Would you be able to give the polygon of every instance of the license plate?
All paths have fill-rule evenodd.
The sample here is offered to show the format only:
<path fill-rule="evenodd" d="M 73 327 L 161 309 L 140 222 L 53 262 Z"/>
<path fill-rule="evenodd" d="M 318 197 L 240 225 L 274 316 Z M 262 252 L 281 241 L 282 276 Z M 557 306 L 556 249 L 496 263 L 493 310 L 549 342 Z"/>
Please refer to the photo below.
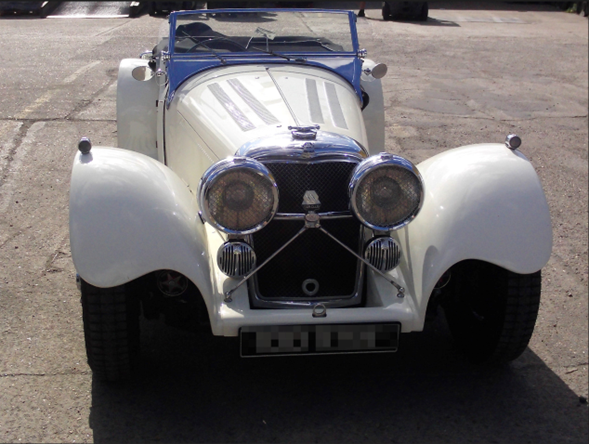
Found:
<path fill-rule="evenodd" d="M 272 326 L 247 326 L 240 329 L 240 345 L 242 357 L 309 354 L 345 353 L 378 352 L 397 352 L 401 327 L 400 323 L 380 323 L 378 324 L 327 324 Z"/>

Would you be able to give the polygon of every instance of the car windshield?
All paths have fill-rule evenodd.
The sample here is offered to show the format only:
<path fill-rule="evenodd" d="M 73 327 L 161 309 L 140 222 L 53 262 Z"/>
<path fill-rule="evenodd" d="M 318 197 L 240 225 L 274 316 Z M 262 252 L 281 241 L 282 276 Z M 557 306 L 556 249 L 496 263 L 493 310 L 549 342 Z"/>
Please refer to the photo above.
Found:
<path fill-rule="evenodd" d="M 235 54 L 240 56 L 263 52 L 277 54 L 318 54 L 350 53 L 355 52 L 357 45 L 352 36 L 351 15 L 344 11 L 315 11 L 311 10 L 281 11 L 274 10 L 264 11 L 201 11 L 197 13 L 180 13 L 176 15 L 172 55 L 182 56 L 223 55 L 223 57 Z"/>

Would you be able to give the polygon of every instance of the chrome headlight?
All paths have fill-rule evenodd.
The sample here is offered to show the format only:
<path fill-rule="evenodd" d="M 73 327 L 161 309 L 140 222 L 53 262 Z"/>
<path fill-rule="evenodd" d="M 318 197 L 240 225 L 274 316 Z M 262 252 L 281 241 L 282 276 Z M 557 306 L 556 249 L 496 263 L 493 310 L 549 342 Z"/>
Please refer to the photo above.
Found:
<path fill-rule="evenodd" d="M 401 157 L 386 153 L 381 153 L 365 160 L 355 168 L 349 187 L 352 211 L 365 226 L 380 231 L 387 231 L 399 229 L 409 223 L 417 214 L 421 208 L 423 200 L 423 182 L 420 174 L 416 167 L 409 161 Z"/>
<path fill-rule="evenodd" d="M 276 212 L 278 204 L 278 189 L 275 181 L 268 169 L 261 163 L 251 159 L 240 157 L 232 157 L 220 161 L 210 167 L 204 174 L 199 184 L 198 196 L 199 206 L 206 221 L 217 228 L 229 234 L 250 234 L 264 227 L 273 217 Z"/>

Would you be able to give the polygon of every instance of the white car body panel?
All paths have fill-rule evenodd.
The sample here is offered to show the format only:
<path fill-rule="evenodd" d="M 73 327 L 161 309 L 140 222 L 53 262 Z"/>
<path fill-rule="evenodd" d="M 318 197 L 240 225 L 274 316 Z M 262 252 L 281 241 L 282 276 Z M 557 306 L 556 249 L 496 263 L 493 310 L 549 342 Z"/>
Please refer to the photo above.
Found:
<path fill-rule="evenodd" d="M 501 144 L 479 144 L 448 150 L 417 165 L 424 182 L 424 198 L 420 212 L 408 225 L 389 234 L 400 244 L 402 254 L 399 266 L 386 274 L 405 290 L 403 298 L 392 284 L 368 268 L 366 291 L 361 307 L 329 308 L 327 317 L 313 317 L 310 308 L 252 309 L 247 285 L 240 286 L 228 301 L 225 294 L 241 281 L 223 274 L 217 264 L 217 251 L 229 237 L 201 220 L 196 195 L 202 175 L 212 164 L 236 154 L 245 143 L 278 135 L 289 137 L 288 126 L 319 125 L 320 131 L 348 137 L 374 155 L 384 150 L 384 102 L 380 80 L 370 76 L 368 68 L 354 86 L 334 69 L 296 63 L 255 63 L 224 64 L 195 73 L 170 93 L 166 69 L 146 82 L 133 79 L 132 69 L 148 66 L 148 60 L 126 59 L 120 63 L 117 92 L 117 127 L 119 148 L 95 147 L 87 154 L 76 153 L 73 166 L 70 197 L 70 234 L 72 257 L 77 271 L 82 280 L 100 289 L 119 286 L 158 270 L 173 270 L 186 276 L 197 287 L 206 305 L 213 335 L 236 336 L 243 326 L 400 322 L 404 333 L 423 330 L 427 307 L 434 288 L 444 273 L 459 262 L 472 259 L 488 262 L 515 273 L 528 274 L 540 270 L 548 261 L 553 243 L 549 210 L 538 176 L 524 155 Z M 371 99 L 363 111 L 358 84 Z M 365 241 L 379 234 L 366 229 Z M 375 63 L 366 58 L 365 67 L 375 67 Z"/>
<path fill-rule="evenodd" d="M 521 153 L 512 151 L 500 144 L 483 144 L 464 147 L 442 153 L 418 165 L 425 182 L 426 196 L 422 210 L 411 224 L 393 233 L 393 237 L 400 242 L 403 254 L 400 266 L 388 274 L 406 289 L 405 298 L 398 298 L 394 287 L 372 271 L 368 272 L 368 292 L 366 306 L 357 308 L 329 308 L 329 317 L 313 322 L 401 322 L 403 332 L 422 331 L 429 296 L 441 275 L 454 264 L 464 259 L 481 259 L 518 273 L 528 273 L 539 270 L 549 259 L 551 248 L 551 227 L 548 209 L 539 180 L 529 161 Z M 110 287 L 123 284 L 158 269 L 172 269 L 182 273 L 196 284 L 208 308 L 214 335 L 236 336 L 240 327 L 247 325 L 275 325 L 307 323 L 312 319 L 309 309 L 260 310 L 250 309 L 246 285 L 235 292 L 231 303 L 224 302 L 224 292 L 234 287 L 239 281 L 222 274 L 215 263 L 216 252 L 227 237 L 201 221 L 194 196 L 183 181 L 169 168 L 145 156 L 124 150 L 97 148 L 87 155 L 77 155 L 74 163 L 70 201 L 71 244 L 73 260 L 82 279 L 98 287 Z"/>
<path fill-rule="evenodd" d="M 352 138 L 364 146 L 368 144 L 358 97 L 350 86 L 338 76 L 323 69 L 311 67 L 284 67 L 280 65 L 247 65 L 213 69 L 195 76 L 179 88 L 168 110 L 166 124 L 166 144 L 175 148 L 166 151 L 167 164 L 182 177 L 194 191 L 204 171 L 216 161 L 235 154 L 239 147 L 251 140 L 284 132 L 288 126 L 320 124 L 322 130 L 345 135 Z M 308 94 L 302 94 L 309 83 L 316 85 L 317 101 L 308 100 Z M 330 102 L 327 90 L 337 97 Z M 315 114 L 310 110 L 315 105 Z"/>
<path fill-rule="evenodd" d="M 361 79 L 361 86 L 370 98 L 369 103 L 362 112 L 368 144 L 369 154 L 375 155 L 381 152 L 385 151 L 385 126 L 384 101 L 381 80 L 363 73 Z M 366 60 L 372 65 L 374 65 L 374 61 Z"/>
<path fill-rule="evenodd" d="M 135 80 L 132 76 L 133 69 L 148 66 L 148 61 L 140 59 L 125 59 L 120 62 L 117 83 L 117 127 L 118 147 L 136 151 L 156 159 L 158 158 L 156 143 L 157 137 L 157 111 L 155 104 L 158 97 L 159 88 L 154 78 L 150 81 L 142 82 Z"/>
<path fill-rule="evenodd" d="M 421 211 L 412 223 L 393 234 L 411 260 L 402 260 L 399 271 L 406 277 L 408 291 L 422 296 L 416 300 L 420 311 L 425 310 L 429 295 L 445 271 L 458 262 L 469 259 L 475 259 L 491 263 L 516 273 L 527 274 L 540 270 L 549 260 L 552 248 L 552 230 L 549 209 L 539 179 L 530 162 L 518 151 L 512 151 L 501 144 L 481 144 L 466 146 L 444 152 L 417 165 L 425 181 L 425 200 Z"/>
<path fill-rule="evenodd" d="M 110 287 L 123 284 L 152 271 L 163 269 L 174 269 L 191 276 L 198 284 L 204 294 L 211 294 L 210 275 L 207 244 L 203 226 L 199 219 L 195 199 L 184 182 L 171 170 L 161 163 L 141 154 L 126 150 L 105 147 L 93 149 L 91 153 L 84 155 L 78 153 L 75 158 L 72 174 L 70 198 L 70 234 L 72 257 L 78 273 L 87 282 L 98 287 Z"/>

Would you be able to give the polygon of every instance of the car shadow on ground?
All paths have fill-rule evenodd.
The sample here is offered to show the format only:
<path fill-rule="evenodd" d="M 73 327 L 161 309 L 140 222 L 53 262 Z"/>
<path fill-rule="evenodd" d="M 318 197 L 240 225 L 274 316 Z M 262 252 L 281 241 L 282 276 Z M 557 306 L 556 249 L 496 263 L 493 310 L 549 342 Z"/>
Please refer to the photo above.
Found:
<path fill-rule="evenodd" d="M 441 20 L 430 17 L 425 21 L 411 21 L 401 20 L 389 21 L 392 23 L 405 23 L 423 26 L 431 26 L 452 27 L 461 27 L 458 23 L 452 21 L 446 20 Z M 378 21 L 385 21 L 381 18 L 366 17 L 365 20 Z"/>
<path fill-rule="evenodd" d="M 451 0 L 449 1 L 432 1 L 428 2 L 430 10 L 440 9 L 463 10 L 505 11 L 511 11 L 526 12 L 530 11 L 545 12 L 562 11 L 556 4 L 560 2 L 532 1 L 477 1 L 477 2 L 466 0 L 461 1 Z"/>
<path fill-rule="evenodd" d="M 92 386 L 92 406 L 89 420 L 95 442 L 371 442 L 453 442 L 491 442 L 512 443 L 535 442 L 587 442 L 587 406 L 529 349 L 514 363 L 500 368 L 484 369 L 470 364 L 454 349 L 445 324 L 439 319 L 422 333 L 403 335 L 400 352 L 393 354 L 350 355 L 243 359 L 239 357 L 238 342 L 235 338 L 222 338 L 181 332 L 157 322 L 144 325 L 142 369 L 131 384 L 105 384 L 94 380 Z"/>

